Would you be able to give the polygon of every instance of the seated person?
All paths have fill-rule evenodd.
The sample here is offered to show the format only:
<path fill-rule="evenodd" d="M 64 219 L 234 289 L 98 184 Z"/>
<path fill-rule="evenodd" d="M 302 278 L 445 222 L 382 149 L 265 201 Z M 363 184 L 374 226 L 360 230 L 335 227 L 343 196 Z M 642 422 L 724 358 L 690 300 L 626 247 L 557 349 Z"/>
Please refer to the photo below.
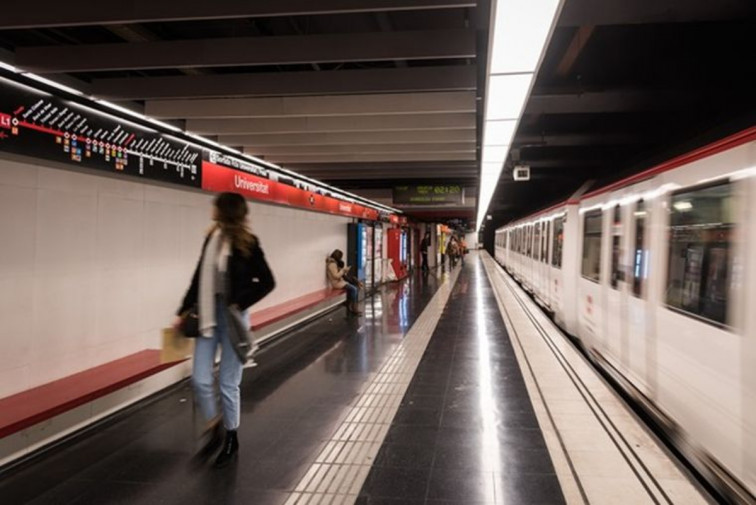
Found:
<path fill-rule="evenodd" d="M 360 314 L 357 304 L 358 300 L 360 283 L 348 274 L 352 266 L 345 266 L 343 260 L 343 252 L 337 249 L 326 259 L 327 271 L 327 275 L 332 287 L 339 289 L 345 289 L 347 292 L 347 307 L 350 312 L 354 314 Z M 350 280 L 357 283 L 348 282 Z"/>

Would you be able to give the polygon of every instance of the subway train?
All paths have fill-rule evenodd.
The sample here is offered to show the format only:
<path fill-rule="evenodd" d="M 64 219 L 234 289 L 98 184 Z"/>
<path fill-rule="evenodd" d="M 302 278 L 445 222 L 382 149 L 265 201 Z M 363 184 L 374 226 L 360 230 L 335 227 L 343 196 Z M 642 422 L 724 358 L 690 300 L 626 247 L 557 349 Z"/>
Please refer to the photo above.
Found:
<path fill-rule="evenodd" d="M 496 230 L 495 258 L 568 335 L 576 339 L 587 355 L 655 418 L 689 460 L 709 481 L 739 502 L 752 502 L 756 493 L 756 126 L 600 189 L 575 195 L 566 201 Z"/>

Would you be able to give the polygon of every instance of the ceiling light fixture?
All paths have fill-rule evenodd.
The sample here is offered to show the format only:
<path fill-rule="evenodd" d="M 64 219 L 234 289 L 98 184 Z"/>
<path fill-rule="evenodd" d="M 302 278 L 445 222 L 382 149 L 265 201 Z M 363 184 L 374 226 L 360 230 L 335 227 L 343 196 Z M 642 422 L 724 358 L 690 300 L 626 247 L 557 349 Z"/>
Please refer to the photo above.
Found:
<path fill-rule="evenodd" d="M 481 160 L 481 176 L 476 225 L 476 230 L 480 230 L 484 221 L 510 148 L 511 143 L 522 115 L 538 69 L 564 0 L 492 0 L 492 12 L 489 37 L 489 56 L 487 68 L 487 81 L 484 114 L 484 127 Z"/>

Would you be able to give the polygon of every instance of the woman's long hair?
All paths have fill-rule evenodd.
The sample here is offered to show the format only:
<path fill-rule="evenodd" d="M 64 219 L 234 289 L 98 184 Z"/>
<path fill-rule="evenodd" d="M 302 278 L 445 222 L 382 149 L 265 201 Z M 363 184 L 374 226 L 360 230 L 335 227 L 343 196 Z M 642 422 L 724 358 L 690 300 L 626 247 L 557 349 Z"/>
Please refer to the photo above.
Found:
<path fill-rule="evenodd" d="M 247 225 L 248 206 L 245 200 L 241 195 L 231 192 L 222 192 L 215 199 L 214 204 L 217 211 L 215 219 L 224 236 L 230 239 L 233 247 L 242 252 L 244 256 L 249 256 L 255 243 L 255 239 Z"/>
<path fill-rule="evenodd" d="M 337 249 L 332 252 L 333 253 L 329 256 L 335 260 L 338 268 L 340 269 L 344 268 L 345 264 L 343 260 L 342 261 L 343 256 L 343 252 L 341 250 Z"/>

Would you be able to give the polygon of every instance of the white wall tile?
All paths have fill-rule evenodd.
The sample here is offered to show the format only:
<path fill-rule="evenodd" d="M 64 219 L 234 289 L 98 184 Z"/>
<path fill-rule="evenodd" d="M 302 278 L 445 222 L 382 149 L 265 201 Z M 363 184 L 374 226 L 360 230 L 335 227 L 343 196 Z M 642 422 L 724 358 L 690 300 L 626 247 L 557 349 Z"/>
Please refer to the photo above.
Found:
<path fill-rule="evenodd" d="M 36 166 L 0 158 L 0 184 L 27 188 L 36 188 L 38 179 L 38 169 Z"/>
<path fill-rule="evenodd" d="M 38 166 L 38 188 L 88 195 L 92 195 L 96 194 L 100 178 L 96 176 L 70 171 L 59 169 L 55 169 Z"/>
<path fill-rule="evenodd" d="M 95 255 L 97 212 L 97 197 L 95 193 L 87 194 L 43 189 L 38 191 L 36 222 L 36 266 L 39 275 L 86 270 L 91 268 Z"/>
<path fill-rule="evenodd" d="M 120 269 L 141 266 L 142 260 L 143 234 L 143 202 L 121 196 L 98 194 L 96 250 L 96 264 L 102 268 L 116 268 Z"/>
<path fill-rule="evenodd" d="M 96 329 L 86 344 L 93 347 L 120 339 L 137 332 L 139 327 L 140 307 L 139 297 L 141 292 L 138 270 L 131 268 L 102 270 L 96 273 L 96 294 L 92 312 L 96 321 Z"/>
<path fill-rule="evenodd" d="M 0 370 L 21 366 L 32 362 L 31 343 L 33 338 L 34 306 L 34 290 L 33 277 L 29 275 L 0 276 L 0 321 L 2 321 L 2 331 L 0 331 Z"/>
<path fill-rule="evenodd" d="M 34 335 L 32 343 L 32 351 L 37 361 L 50 361 L 54 363 L 59 356 L 86 349 L 86 343 L 92 339 L 96 330 L 96 273 L 85 270 L 77 273 L 49 273 L 35 278 L 34 285 L 35 308 Z M 115 292 L 109 296 L 117 297 L 119 293 Z"/>
<path fill-rule="evenodd" d="M 30 378 L 30 371 L 31 365 L 27 364 L 21 364 L 21 366 L 4 366 L 0 367 L 0 398 L 6 397 L 11 395 L 28 389 L 32 386 Z"/>
<path fill-rule="evenodd" d="M 99 177 L 97 181 L 97 192 L 101 195 L 108 195 L 119 196 L 125 198 L 144 201 L 145 197 L 145 185 L 139 182 L 112 177 Z"/>
<path fill-rule="evenodd" d="M 37 194 L 36 189 L 5 185 L 0 183 L 0 237 L 2 237 L 0 251 L 0 276 L 9 275 L 17 275 L 23 273 L 32 273 L 34 265 L 30 258 L 34 258 L 36 230 Z"/>

